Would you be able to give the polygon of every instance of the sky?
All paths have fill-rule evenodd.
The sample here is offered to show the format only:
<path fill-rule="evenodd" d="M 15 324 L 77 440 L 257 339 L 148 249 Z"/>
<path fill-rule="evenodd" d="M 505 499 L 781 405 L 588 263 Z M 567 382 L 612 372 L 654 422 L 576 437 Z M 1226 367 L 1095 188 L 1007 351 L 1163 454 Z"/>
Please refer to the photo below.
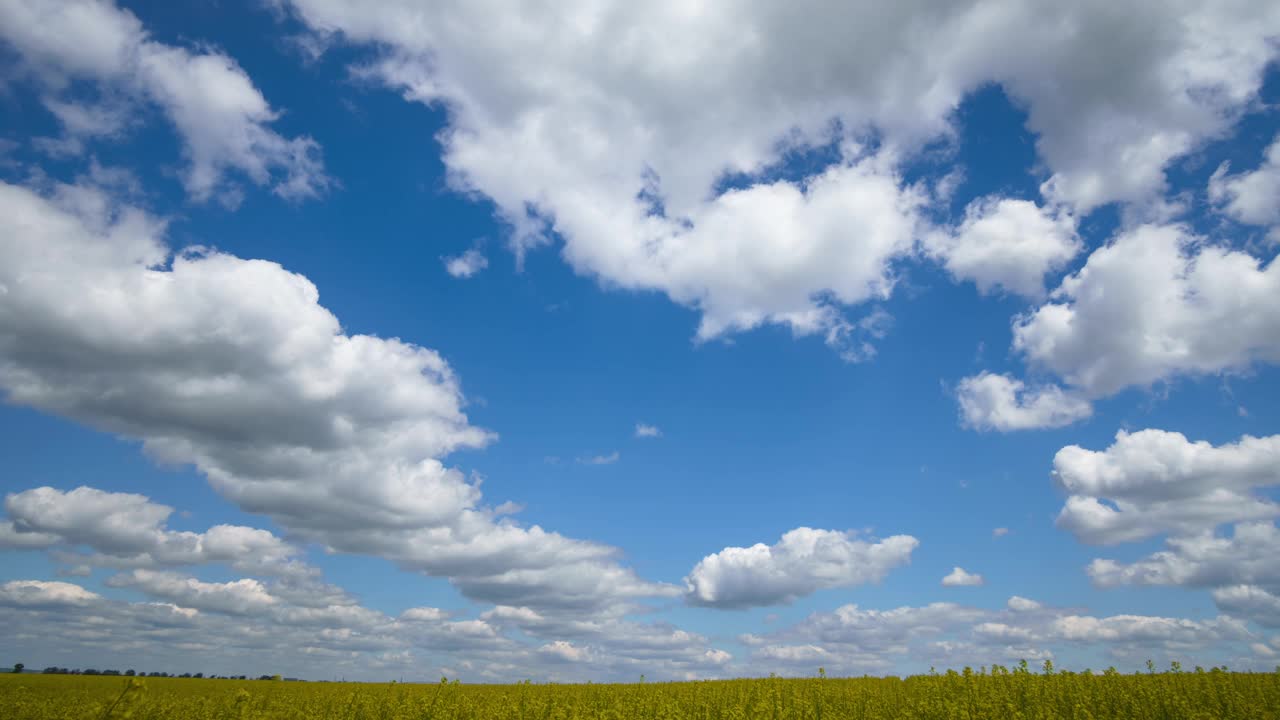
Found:
<path fill-rule="evenodd" d="M 294 0 L 113 3 L 107 0 L 0 0 L 0 648 L 24 665 L 378 680 L 573 681 L 911 673 L 992 664 L 1135 670 L 1147 662 L 1272 670 L 1280 657 L 1280 123 L 1280 5 L 1262 2 L 959 2 L 940 12 L 934 3 L 571 2 L 545 3 Z"/>

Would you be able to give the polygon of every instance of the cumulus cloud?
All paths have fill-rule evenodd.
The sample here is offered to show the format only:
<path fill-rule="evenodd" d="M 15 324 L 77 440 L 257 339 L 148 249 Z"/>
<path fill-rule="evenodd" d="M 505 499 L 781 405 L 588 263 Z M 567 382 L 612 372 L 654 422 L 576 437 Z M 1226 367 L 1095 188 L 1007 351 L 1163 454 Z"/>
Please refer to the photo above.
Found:
<path fill-rule="evenodd" d="M 1062 427 L 1088 417 L 1092 414 L 1092 407 L 1088 400 L 1053 385 L 1030 387 L 1022 381 L 1007 375 L 983 372 L 978 375 L 962 379 L 956 389 L 963 423 L 969 427 L 981 430 L 1007 431 L 1040 428 Z"/>
<path fill-rule="evenodd" d="M 938 232 L 926 240 L 927 252 L 938 257 L 955 279 L 973 281 L 981 293 L 986 294 L 999 290 L 1035 299 L 1044 296 L 1044 275 L 1062 268 L 1082 249 L 1073 217 L 1061 209 L 1046 208 L 1024 200 L 985 197 L 972 201 L 966 211 L 962 224 L 952 232 Z"/>
<path fill-rule="evenodd" d="M 941 585 L 949 587 L 976 586 L 982 586 L 985 582 L 983 577 L 979 574 L 969 572 L 957 566 L 941 580 Z"/>
<path fill-rule="evenodd" d="M 318 144 L 309 137 L 284 138 L 268 126 L 280 117 L 233 59 L 218 51 L 205 48 L 195 51 L 154 41 L 134 15 L 106 0 L 5 0 L 0 3 L 0 39 L 18 51 L 26 68 L 42 89 L 47 107 L 62 123 L 66 136 L 53 144 L 75 152 L 85 138 L 120 135 L 137 105 L 158 105 L 179 134 L 187 164 L 182 179 L 189 194 L 198 201 L 220 194 L 233 199 L 237 190 L 225 176 L 231 169 L 258 186 L 270 185 L 276 194 L 289 199 L 315 197 L 333 182 L 324 174 Z M 113 101 L 90 105 L 70 97 L 69 86 L 80 79 L 99 84 L 99 93 Z"/>
<path fill-rule="evenodd" d="M 1021 380 L 985 373 L 961 381 L 959 396 L 965 417 L 970 426 L 1003 429 L 1061 426 L 1087 416 L 1088 401 L 1132 387 L 1145 387 L 1183 377 L 1245 371 L 1257 364 L 1278 362 L 1280 353 L 1280 268 L 1274 260 L 1265 263 L 1245 252 L 1214 244 L 1180 224 L 1148 224 L 1122 231 L 1105 246 L 1092 253 L 1083 268 L 1063 280 L 1048 302 L 1013 321 L 1013 348 L 1031 367 L 1057 375 L 1066 389 L 1048 384 L 1025 399 L 1017 396 Z"/>
<path fill-rule="evenodd" d="M 1226 617 L 1203 621 L 1152 616 L 1120 615 L 1103 618 L 1074 615 L 1068 615 L 1054 620 L 1050 629 L 1051 633 L 1065 640 L 1080 642 L 1096 642 L 1101 641 L 1145 645 L 1174 643 L 1186 645 L 1203 645 L 1226 639 L 1243 639 L 1251 636 L 1244 623 L 1237 619 Z"/>
<path fill-rule="evenodd" d="M 350 677 L 377 678 L 389 666 L 411 678 L 431 677 L 432 667 L 460 667 L 469 678 L 507 682 L 528 677 L 561 681 L 575 678 L 632 679 L 641 672 L 662 679 L 716 676 L 733 657 L 701 636 L 663 623 L 643 623 L 597 616 L 544 615 L 525 607 L 500 606 L 473 619 L 436 608 L 415 606 L 394 617 L 362 606 L 344 593 L 324 600 L 278 593 L 280 587 L 248 578 L 215 583 L 173 572 L 138 569 L 109 578 L 108 585 L 143 593 L 147 602 L 112 601 L 72 583 L 22 580 L 0 584 L 0 642 L 13 649 L 39 649 L 42 656 L 62 655 L 77 658 L 74 663 L 153 663 L 208 672 L 262 666 L 262 671 L 287 667 L 305 677 L 329 677 L 340 670 Z M 181 660 L 198 653 L 201 667 L 192 668 Z M 549 658 L 562 663 L 589 663 L 573 667 L 549 667 Z M 516 631 L 525 636 L 519 641 L 509 636 Z M 38 635 L 25 629 L 39 626 Z"/>
<path fill-rule="evenodd" d="M 1274 560 L 1280 549 L 1280 530 L 1273 523 L 1242 523 L 1234 526 L 1231 537 L 1219 537 L 1207 532 L 1187 537 L 1176 537 L 1167 539 L 1168 549 L 1154 553 L 1133 563 L 1122 563 L 1106 559 L 1096 559 L 1089 565 L 1088 572 L 1094 583 L 1102 587 L 1125 585 L 1167 585 L 1191 587 L 1221 587 L 1239 585 L 1260 585 L 1280 592 L 1280 566 Z"/>
<path fill-rule="evenodd" d="M 1254 225 L 1269 225 L 1280 224 L 1280 136 L 1267 148 L 1261 165 L 1253 170 L 1238 174 L 1229 174 L 1229 164 L 1223 163 L 1210 179 L 1208 189 L 1209 198 L 1223 212 L 1239 222 Z"/>
<path fill-rule="evenodd" d="M 1212 594 L 1215 603 L 1221 611 L 1253 620 L 1263 626 L 1271 628 L 1280 628 L 1280 593 L 1271 592 L 1259 587 L 1247 585 L 1235 585 L 1215 589 Z"/>
<path fill-rule="evenodd" d="M 65 492 L 46 486 L 6 495 L 5 508 L 9 521 L 0 525 L 0 548 L 88 547 L 94 555 L 73 555 L 74 561 L 117 567 L 140 567 L 221 563 L 243 572 L 302 577 L 313 573 L 298 557 L 299 550 L 267 531 L 243 526 L 217 525 L 202 533 L 169 530 L 165 524 L 174 509 L 152 502 L 143 495 L 107 492 L 84 486 Z"/>
<path fill-rule="evenodd" d="M 1139 661 L 1152 657 L 1168 657 L 1194 650 L 1204 656 L 1231 657 L 1255 637 L 1241 620 L 1226 615 L 1204 620 L 1142 615 L 1095 616 L 1047 605 L 1014 595 L 1003 610 L 989 610 L 943 602 L 878 611 L 848 604 L 830 612 L 818 612 L 791 626 L 763 636 L 740 638 L 751 650 L 751 666 L 761 673 L 781 668 L 801 668 L 810 673 L 815 660 L 837 672 L 880 672 L 907 663 L 916 667 L 972 665 L 1054 657 L 1071 649 L 1087 649 Z"/>
<path fill-rule="evenodd" d="M 727 608 L 741 608 L 784 604 L 822 589 L 880 581 L 892 569 L 908 562 L 919 540 L 907 535 L 897 535 L 874 542 L 858 539 L 851 533 L 802 527 L 787 532 L 772 546 L 759 543 L 750 547 L 728 547 L 699 561 L 685 579 L 687 601 L 691 604 Z"/>
<path fill-rule="evenodd" d="M 288 0 L 287 6 L 320 37 L 372 49 L 355 67 L 358 75 L 398 91 L 409 101 L 442 105 L 449 110 L 449 128 L 441 136 L 446 164 L 457 187 L 489 197 L 515 229 L 513 241 L 520 252 L 557 236 L 570 265 L 614 288 L 657 290 L 701 313 L 699 339 L 775 324 L 858 349 L 864 339 L 841 340 L 855 324 L 843 317 L 849 306 L 884 298 L 894 287 L 893 260 L 910 253 L 924 230 L 918 213 L 925 193 L 905 185 L 895 168 L 900 158 L 949 133 L 954 110 L 969 91 L 997 82 L 1024 107 L 1040 154 L 1051 174 L 1042 191 L 1055 204 L 1083 211 L 1111 201 L 1149 202 L 1165 189 L 1165 166 L 1225 130 L 1256 96 L 1264 69 L 1277 52 L 1268 39 L 1280 25 L 1280 11 L 1183 2 L 1065 5 L 1033 0 L 1006 4 L 961 3 L 940 14 L 929 3 L 895 3 L 892 8 L 817 4 L 786 13 L 766 2 L 687 13 L 679 3 L 638 10 L 627 3 L 574 3 L 520 11 L 495 27 L 490 10 L 468 3 L 384 2 L 374 9 L 346 0 Z M 1034 290 L 1042 273 L 1072 251 L 1063 237 L 1009 240 L 1005 221 L 1016 216 L 1042 230 L 1028 207 L 996 202 L 991 223 L 974 222 L 955 260 L 957 274 L 1016 292 Z M 838 159 L 805 178 L 789 178 L 783 170 L 794 155 L 834 149 Z M 884 152 L 870 153 L 855 144 L 869 135 L 881 139 Z M 975 244 L 979 233 L 1005 238 L 988 252 Z M 1001 271 L 978 270 L 978 262 L 1003 265 Z"/>
<path fill-rule="evenodd" d="M 1065 279 L 1051 302 L 1020 319 L 1014 324 L 1014 348 L 1032 364 L 1053 371 L 1068 384 L 1093 397 L 1110 395 L 1128 386 L 1143 386 L 1182 375 L 1200 375 L 1248 368 L 1252 364 L 1280 360 L 1280 270 L 1275 261 L 1265 265 L 1247 253 L 1211 244 L 1181 225 L 1145 225 L 1119 234 L 1110 244 L 1094 252 L 1079 272 Z"/>
<path fill-rule="evenodd" d="M 1280 514 L 1280 506 L 1253 491 L 1280 483 L 1276 468 L 1280 462 L 1280 436 L 1261 438 L 1246 436 L 1235 443 L 1214 446 L 1204 441 L 1192 442 L 1180 433 L 1151 429 L 1131 433 L 1120 431 L 1111 447 L 1099 452 L 1072 445 L 1059 450 L 1054 459 L 1054 479 L 1069 495 L 1056 523 L 1091 544 L 1111 544 L 1137 540 L 1163 533 L 1198 534 L 1224 523 L 1272 518 Z"/>
<path fill-rule="evenodd" d="M 171 253 L 162 241 L 163 223 L 141 211 L 114 203 L 96 189 L 62 185 L 43 193 L 4 183 L 0 188 L 0 354 L 0 385 L 9 400 L 141 441 L 147 453 L 165 462 L 194 465 L 218 492 L 248 512 L 266 514 L 298 538 L 335 551 L 382 556 L 406 569 L 449 578 L 469 597 L 498 603 L 525 596 L 527 603 L 595 610 L 645 596 L 679 594 L 675 587 L 645 582 L 617 563 L 614 548 L 524 526 L 484 505 L 478 485 L 440 459 L 458 449 L 484 447 L 494 436 L 468 423 L 460 384 L 446 361 L 433 351 L 404 341 L 344 333 L 337 319 L 319 303 L 315 285 L 275 264 L 200 248 Z"/>
<path fill-rule="evenodd" d="M 260 581 L 248 578 L 222 583 L 211 583 L 173 573 L 138 569 L 109 579 L 107 585 L 114 587 L 127 587 L 139 589 L 150 595 L 181 606 L 203 611 L 212 611 L 238 615 L 258 613 L 279 602 Z"/>
<path fill-rule="evenodd" d="M 442 259 L 447 273 L 454 278 L 465 279 L 472 277 L 488 267 L 488 258 L 477 248 L 472 248 L 457 256 L 447 257 Z"/>
<path fill-rule="evenodd" d="M 0 605 L 16 607 L 85 606 L 102 597 L 75 584 L 55 581 L 15 580 L 0 585 Z"/>

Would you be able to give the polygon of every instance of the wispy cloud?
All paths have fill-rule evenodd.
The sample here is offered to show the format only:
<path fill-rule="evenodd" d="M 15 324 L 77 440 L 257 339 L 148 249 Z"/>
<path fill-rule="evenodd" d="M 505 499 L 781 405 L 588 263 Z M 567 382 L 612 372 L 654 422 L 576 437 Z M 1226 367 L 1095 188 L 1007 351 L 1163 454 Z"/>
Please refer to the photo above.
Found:
<path fill-rule="evenodd" d="M 635 426 L 635 437 L 640 438 L 656 438 L 662 436 L 662 430 L 656 426 L 639 422 Z"/>
<path fill-rule="evenodd" d="M 615 451 L 607 455 L 597 455 L 577 458 L 577 462 L 581 464 L 592 465 L 606 465 L 616 463 L 620 458 L 620 452 Z"/>

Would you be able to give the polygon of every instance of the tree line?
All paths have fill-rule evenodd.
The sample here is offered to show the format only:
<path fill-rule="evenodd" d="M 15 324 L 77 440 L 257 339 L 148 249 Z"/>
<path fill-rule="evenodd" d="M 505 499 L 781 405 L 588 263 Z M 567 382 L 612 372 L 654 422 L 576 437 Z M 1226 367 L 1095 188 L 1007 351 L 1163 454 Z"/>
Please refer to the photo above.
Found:
<path fill-rule="evenodd" d="M 114 669 L 102 669 L 89 668 L 83 669 L 51 666 L 43 669 L 41 674 L 103 676 L 179 678 L 243 680 L 255 679 L 260 680 L 288 680 L 293 681 L 297 678 L 283 678 L 279 675 L 262 675 L 255 678 L 244 675 L 220 675 L 214 674 L 206 675 L 202 672 L 177 674 L 159 671 L 151 672 L 138 672 L 133 669 L 122 671 Z M 14 666 L 14 673 L 22 673 L 25 667 L 20 663 Z"/>

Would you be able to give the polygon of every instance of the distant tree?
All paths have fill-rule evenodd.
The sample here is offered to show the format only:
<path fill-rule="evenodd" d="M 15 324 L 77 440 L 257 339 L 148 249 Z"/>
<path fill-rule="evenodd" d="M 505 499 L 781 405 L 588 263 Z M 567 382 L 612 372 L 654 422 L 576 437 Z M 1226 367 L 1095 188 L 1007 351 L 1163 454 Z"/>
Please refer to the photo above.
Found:
<path fill-rule="evenodd" d="M 202 672 L 196 672 L 192 677 L 199 679 L 199 678 L 203 678 L 204 676 Z"/>
<path fill-rule="evenodd" d="M 135 670 L 131 669 L 128 669 L 125 673 L 126 676 L 130 677 L 134 677 L 136 674 Z"/>
<path fill-rule="evenodd" d="M 99 671 L 95 669 L 90 668 L 82 671 L 82 675 L 88 675 L 95 676 L 99 674 Z"/>
<path fill-rule="evenodd" d="M 26 666 L 22 663 L 16 663 L 13 667 L 13 671 L 16 675 L 22 673 Z"/>

